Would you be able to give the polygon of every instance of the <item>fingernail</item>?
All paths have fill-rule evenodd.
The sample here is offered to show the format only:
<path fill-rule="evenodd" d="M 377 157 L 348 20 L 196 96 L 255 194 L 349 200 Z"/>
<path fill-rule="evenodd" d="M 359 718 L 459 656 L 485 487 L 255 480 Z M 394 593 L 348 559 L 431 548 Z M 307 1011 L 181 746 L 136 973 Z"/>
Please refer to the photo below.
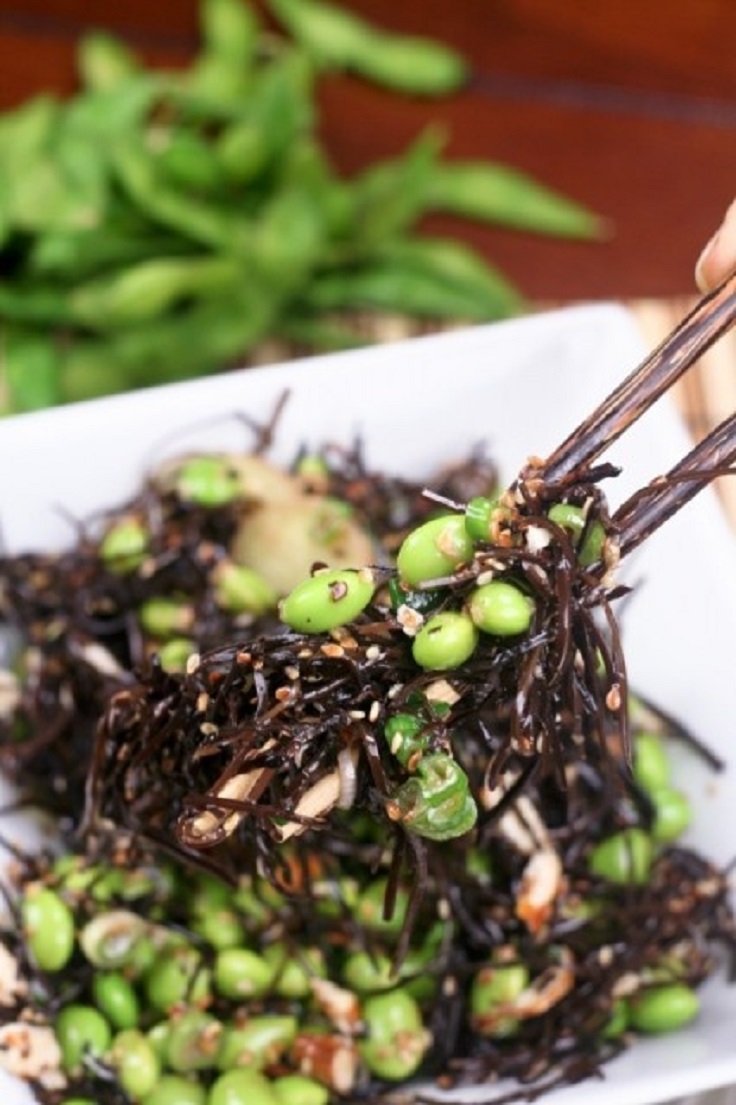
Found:
<path fill-rule="evenodd" d="M 698 288 L 703 293 L 710 291 L 710 285 L 705 275 L 705 267 L 713 251 L 716 246 L 721 233 L 720 227 L 709 240 L 703 249 L 696 263 L 695 270 L 695 282 Z"/>

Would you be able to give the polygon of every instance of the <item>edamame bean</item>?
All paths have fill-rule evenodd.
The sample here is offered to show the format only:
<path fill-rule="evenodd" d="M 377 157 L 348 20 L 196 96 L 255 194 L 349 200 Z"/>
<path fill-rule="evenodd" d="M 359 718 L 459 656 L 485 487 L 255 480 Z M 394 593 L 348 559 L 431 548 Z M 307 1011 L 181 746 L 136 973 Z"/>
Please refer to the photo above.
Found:
<path fill-rule="evenodd" d="M 391 914 L 387 917 L 385 913 L 385 904 L 387 896 L 388 880 L 383 877 L 372 881 L 363 889 L 355 905 L 355 914 L 358 922 L 388 937 L 397 937 L 403 926 L 409 901 L 407 892 L 402 886 L 397 889 Z"/>
<path fill-rule="evenodd" d="M 276 1097 L 279 1105 L 328 1105 L 330 1098 L 330 1092 L 327 1087 L 309 1077 L 299 1074 L 292 1074 L 279 1077 L 272 1081 L 271 1088 Z"/>
<path fill-rule="evenodd" d="M 362 1017 L 366 1027 L 366 1037 L 358 1043 L 361 1058 L 371 1073 L 390 1081 L 398 1081 L 411 1077 L 417 1070 L 431 1043 L 431 1035 L 424 1027 L 418 1003 L 399 987 L 391 992 L 371 996 L 362 1004 Z"/>
<path fill-rule="evenodd" d="M 299 633 L 323 633 L 352 621 L 370 604 L 375 588 L 375 582 L 369 569 L 322 571 L 298 584 L 280 603 L 279 610 L 281 620 Z"/>
<path fill-rule="evenodd" d="M 396 564 L 401 582 L 411 589 L 426 581 L 447 576 L 458 567 L 472 559 L 473 543 L 466 529 L 463 515 L 455 514 L 430 520 L 412 531 L 404 540 L 397 555 Z"/>
<path fill-rule="evenodd" d="M 325 979 L 327 972 L 324 956 L 320 948 L 303 948 L 293 955 L 283 944 L 274 943 L 265 948 L 261 954 L 273 973 L 272 990 L 279 996 L 291 999 L 307 998 L 311 992 L 311 980 L 316 977 Z"/>
<path fill-rule="evenodd" d="M 145 631 L 155 637 L 166 638 L 174 635 L 180 636 L 192 631 L 194 619 L 194 609 L 183 599 L 160 597 L 154 597 L 143 603 L 139 609 L 139 617 L 141 625 Z"/>
<path fill-rule="evenodd" d="M 55 972 L 63 969 L 71 957 L 74 948 L 75 930 L 73 913 L 60 896 L 53 890 L 36 883 L 27 886 L 21 902 L 21 924 L 29 953 L 36 966 L 44 971 Z"/>
<path fill-rule="evenodd" d="M 343 965 L 342 972 L 343 980 L 350 989 L 360 994 L 370 994 L 389 989 L 395 985 L 396 977 L 392 969 L 392 963 L 388 956 L 379 953 L 375 954 L 359 951 L 351 954 L 347 957 Z"/>
<path fill-rule="evenodd" d="M 204 912 L 192 923 L 193 930 L 216 950 L 238 947 L 242 944 L 244 936 L 244 929 L 240 919 L 234 911 L 229 909 L 221 909 L 211 912 Z"/>
<path fill-rule="evenodd" d="M 670 843 L 678 839 L 690 826 L 692 819 L 692 809 L 690 801 L 684 793 L 672 787 L 658 787 L 649 793 L 654 806 L 655 816 L 651 831 L 654 840 L 660 843 Z"/>
<path fill-rule="evenodd" d="M 184 1073 L 215 1068 L 224 1029 L 222 1023 L 214 1016 L 202 1010 L 189 1008 L 177 1016 L 172 1022 L 166 1046 L 166 1065 L 176 1073 Z"/>
<path fill-rule="evenodd" d="M 424 624 L 415 637 L 412 647 L 412 654 L 416 663 L 426 670 L 445 671 L 455 669 L 469 659 L 476 647 L 478 640 L 478 631 L 471 617 L 464 613 L 452 611 L 443 611 L 433 616 Z"/>
<path fill-rule="evenodd" d="M 242 490 L 238 473 L 229 467 L 226 457 L 206 456 L 192 457 L 184 463 L 178 471 L 175 482 L 176 492 L 182 500 L 207 508 L 212 508 L 230 504 L 242 496 Z"/>
<path fill-rule="evenodd" d="M 92 996 L 96 1006 L 114 1028 L 121 1030 L 134 1028 L 138 1023 L 140 1016 L 140 1004 L 135 990 L 124 974 L 117 972 L 96 972 L 91 983 Z"/>
<path fill-rule="evenodd" d="M 296 1037 L 298 1026 L 297 1018 L 290 1015 L 265 1014 L 261 1016 L 250 1016 L 243 1025 L 224 1026 L 217 1058 L 218 1069 L 226 1071 L 236 1067 L 246 1067 L 250 1069 L 259 1069 L 272 1065 L 278 1061 Z"/>
<path fill-rule="evenodd" d="M 68 1074 L 77 1075 L 82 1072 L 86 1057 L 102 1058 L 108 1050 L 112 1037 L 110 1026 L 101 1013 L 92 1007 L 81 1004 L 73 1003 L 63 1008 L 56 1019 L 54 1028 L 61 1052 L 63 1067 Z"/>
<path fill-rule="evenodd" d="M 498 504 L 497 500 L 486 497 L 477 496 L 468 501 L 465 511 L 465 527 L 473 541 L 490 541 L 490 533 L 491 517 Z"/>
<path fill-rule="evenodd" d="M 220 951 L 215 960 L 213 977 L 215 989 L 220 995 L 237 1000 L 262 996 L 267 993 L 273 982 L 274 970 L 262 956 L 248 949 L 242 948 L 233 948 Z"/>
<path fill-rule="evenodd" d="M 500 580 L 494 580 L 475 589 L 469 597 L 468 611 L 475 625 L 484 632 L 497 637 L 515 636 L 527 632 L 530 627 L 534 611 L 534 602 L 513 584 Z"/>
<path fill-rule="evenodd" d="M 653 857 L 653 845 L 650 836 L 640 828 L 632 827 L 621 831 L 600 841 L 591 851 L 588 862 L 591 872 L 613 883 L 641 885 L 648 881 Z"/>
<path fill-rule="evenodd" d="M 170 948 L 159 955 L 146 976 L 145 981 L 145 993 L 150 1006 L 155 1010 L 165 1012 L 185 1003 L 193 1003 L 208 996 L 210 991 L 210 971 L 204 964 L 200 952 L 189 945 L 184 944 Z"/>
<path fill-rule="evenodd" d="M 629 999 L 629 1018 L 631 1026 L 635 1029 L 647 1033 L 664 1033 L 678 1030 L 694 1020 L 699 1011 L 700 1005 L 697 993 L 690 987 L 681 982 L 644 991 Z"/>
<path fill-rule="evenodd" d="M 143 1100 L 142 1105 L 205 1105 L 207 1097 L 207 1092 L 204 1086 L 192 1079 L 179 1075 L 165 1074 L 159 1080 L 156 1086 Z"/>
<path fill-rule="evenodd" d="M 100 555 L 110 571 L 122 574 L 133 572 L 144 562 L 149 550 L 149 539 L 147 529 L 137 517 L 120 518 L 106 532 L 100 545 Z"/>
<path fill-rule="evenodd" d="M 249 1070 L 233 1070 L 221 1075 L 211 1086 L 207 1099 L 207 1105 L 278 1105 L 278 1098 L 272 1088 L 270 1081 L 258 1072 Z"/>
<path fill-rule="evenodd" d="M 160 1072 L 159 1060 L 152 1045 L 143 1033 L 135 1029 L 129 1029 L 120 1032 L 113 1040 L 109 1058 L 116 1071 L 117 1078 L 123 1090 L 136 1100 L 144 1097 L 154 1089 L 159 1078 Z"/>
<path fill-rule="evenodd" d="M 248 567 L 225 561 L 219 565 L 213 574 L 214 594 L 216 603 L 224 610 L 232 614 L 248 613 L 254 615 L 261 615 L 277 606 L 277 595 L 275 590 L 261 574 Z"/>
<path fill-rule="evenodd" d="M 195 642 L 190 639 L 181 637 L 175 637 L 161 645 L 157 651 L 158 658 L 163 670 L 169 673 L 180 673 L 185 671 L 190 656 L 197 651 Z"/>
<path fill-rule="evenodd" d="M 633 771 L 636 781 L 645 789 L 651 791 L 669 786 L 671 776 L 669 759 L 662 738 L 656 734 L 642 731 L 635 734 L 633 740 Z"/>

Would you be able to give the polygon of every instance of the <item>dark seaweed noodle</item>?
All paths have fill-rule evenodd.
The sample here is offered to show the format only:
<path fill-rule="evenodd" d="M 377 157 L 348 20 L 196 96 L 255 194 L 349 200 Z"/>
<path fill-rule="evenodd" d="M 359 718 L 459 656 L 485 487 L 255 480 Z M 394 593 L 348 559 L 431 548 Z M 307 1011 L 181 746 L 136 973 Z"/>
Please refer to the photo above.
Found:
<path fill-rule="evenodd" d="M 59 554 L 33 553 L 0 557 L 0 622 L 16 631 L 24 673 L 21 702 L 10 717 L 0 714 L 0 766 L 19 785 L 26 798 L 77 825 L 83 805 L 84 790 L 96 723 L 113 693 L 135 681 L 132 673 L 151 670 L 151 643 L 140 626 L 139 607 L 151 597 L 184 596 L 192 610 L 195 646 L 203 651 L 252 633 L 268 632 L 277 626 L 273 612 L 255 619 L 230 614 L 215 603 L 213 577 L 251 503 L 247 499 L 205 508 L 183 499 L 154 473 L 131 500 L 79 523 L 75 545 Z M 325 448 L 325 478 L 318 491 L 340 498 L 354 508 L 358 520 L 388 548 L 397 546 L 406 528 L 424 519 L 434 507 L 422 494 L 422 484 L 368 470 L 359 443 L 350 449 Z M 130 517 L 142 520 L 149 535 L 150 547 L 144 571 L 121 573 L 113 569 L 100 554 L 101 537 L 118 520 Z M 463 488 L 487 492 L 497 480 L 495 470 L 479 451 L 465 462 L 437 475 L 437 486 L 448 494 Z M 278 410 L 267 427 L 256 427 L 259 448 L 269 444 Z"/>

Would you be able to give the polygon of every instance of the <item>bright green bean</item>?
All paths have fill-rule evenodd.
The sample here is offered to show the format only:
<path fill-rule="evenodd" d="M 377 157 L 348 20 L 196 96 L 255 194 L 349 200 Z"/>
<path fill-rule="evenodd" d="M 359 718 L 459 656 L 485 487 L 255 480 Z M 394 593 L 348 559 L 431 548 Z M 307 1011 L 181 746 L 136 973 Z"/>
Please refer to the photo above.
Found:
<path fill-rule="evenodd" d="M 74 948 L 75 936 L 74 917 L 72 911 L 56 891 L 37 884 L 30 884 L 26 889 L 21 901 L 21 922 L 29 953 L 34 963 L 43 971 L 55 972 L 63 969 L 71 957 Z"/>
<path fill-rule="evenodd" d="M 693 989 L 683 983 L 672 984 L 646 990 L 629 1000 L 629 1020 L 632 1027 L 642 1032 L 655 1034 L 676 1031 L 691 1022 L 698 1015 L 700 1004 L 698 996 Z"/>
<path fill-rule="evenodd" d="M 371 601 L 376 584 L 369 570 L 360 571 L 344 569 L 322 571 L 298 584 L 280 603 L 279 610 L 281 619 L 294 630 L 304 633 L 321 633 L 353 621 Z"/>

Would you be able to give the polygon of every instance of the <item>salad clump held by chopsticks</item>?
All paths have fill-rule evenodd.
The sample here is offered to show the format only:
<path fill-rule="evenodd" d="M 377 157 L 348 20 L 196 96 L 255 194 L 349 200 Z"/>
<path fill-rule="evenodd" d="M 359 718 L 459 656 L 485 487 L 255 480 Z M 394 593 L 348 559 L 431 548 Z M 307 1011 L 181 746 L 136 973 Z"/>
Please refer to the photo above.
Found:
<path fill-rule="evenodd" d="M 619 556 L 640 530 L 630 502 L 611 518 L 599 483 L 611 466 L 585 467 L 554 482 L 532 461 L 511 490 L 498 494 L 492 469 L 477 456 L 434 482 L 435 493 L 364 471 L 358 453 L 301 457 L 298 494 L 333 507 L 323 540 L 345 539 L 346 505 L 353 525 L 384 539 L 369 568 L 333 561 L 287 588 L 258 573 L 233 590 L 259 597 L 254 609 L 223 600 L 222 566 L 247 568 L 248 528 L 267 499 L 242 482 L 253 467 L 237 458 L 191 457 L 155 473 L 136 500 L 82 532 L 77 548 L 61 556 L 14 558 L 5 564 L 4 613 L 19 633 L 18 668 L 5 724 L 4 759 L 36 800 L 60 811 L 74 843 L 61 858 L 19 857 L 20 902 L 15 925 L 6 930 L 5 1066 L 32 1080 L 41 1101 L 146 1102 L 309 1102 L 380 1100 L 409 1080 L 433 1079 L 439 1087 L 512 1078 L 528 1084 L 509 1099 L 591 1076 L 640 1033 L 676 1030 L 698 1014 L 698 985 L 717 968 L 719 945 L 734 953 L 734 926 L 725 874 L 678 841 L 691 816 L 687 799 L 670 784 L 666 743 L 682 733 L 659 712 L 630 698 L 612 601 L 624 591 L 613 578 Z M 79 767 L 66 794 L 62 731 L 77 734 Z M 282 595 L 280 627 L 263 595 Z M 435 1090 L 410 1089 L 410 1100 L 431 1101 Z M 291 509 L 275 495 L 282 523 Z"/>
<path fill-rule="evenodd" d="M 447 95 L 468 79 L 463 59 L 439 44 L 378 31 L 346 10 L 314 0 L 272 0 L 267 6 L 279 29 L 272 29 L 246 0 L 201 0 L 201 48 L 188 66 L 178 70 L 149 69 L 127 44 L 99 31 L 84 36 L 79 45 L 80 92 L 65 101 L 41 95 L 0 116 L 0 415 L 188 378 L 268 356 L 268 343 L 291 353 L 350 347 L 375 339 L 385 313 L 421 324 L 489 320 L 519 312 L 522 297 L 494 267 L 458 241 L 417 235 L 422 216 L 436 211 L 539 233 L 585 239 L 601 237 L 601 222 L 595 215 L 505 164 L 446 160 L 440 130 L 429 127 L 403 152 L 347 178 L 335 168 L 319 127 L 318 91 L 323 77 L 348 70 L 403 95 Z"/>

